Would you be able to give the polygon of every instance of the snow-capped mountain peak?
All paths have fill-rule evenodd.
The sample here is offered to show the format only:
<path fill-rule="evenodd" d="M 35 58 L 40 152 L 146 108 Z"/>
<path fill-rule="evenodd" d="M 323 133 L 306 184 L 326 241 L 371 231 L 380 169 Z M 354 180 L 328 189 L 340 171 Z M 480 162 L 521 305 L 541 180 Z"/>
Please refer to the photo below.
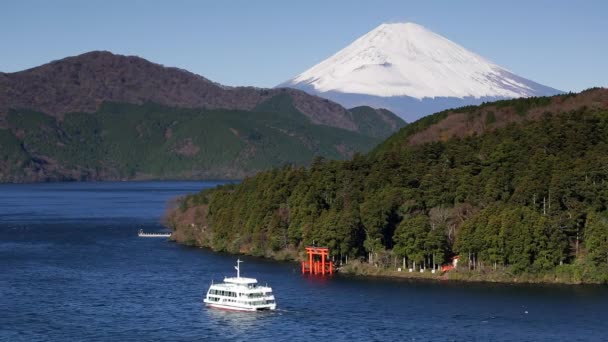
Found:
<path fill-rule="evenodd" d="M 559 91 L 538 84 L 518 76 L 478 55 L 431 31 L 418 24 L 410 23 L 395 23 L 381 25 L 358 39 L 342 50 L 280 86 L 296 87 L 314 92 L 322 96 L 326 93 L 362 94 L 369 96 L 389 97 L 404 96 L 418 99 L 443 97 L 454 98 L 508 98 L 538 95 Z"/>

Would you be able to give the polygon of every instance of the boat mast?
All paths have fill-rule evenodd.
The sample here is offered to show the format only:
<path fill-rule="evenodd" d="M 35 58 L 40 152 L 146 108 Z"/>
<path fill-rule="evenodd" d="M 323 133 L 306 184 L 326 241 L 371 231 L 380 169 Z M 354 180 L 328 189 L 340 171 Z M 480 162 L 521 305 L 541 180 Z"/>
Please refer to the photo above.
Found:
<path fill-rule="evenodd" d="M 240 278 L 240 263 L 244 262 L 239 259 L 237 259 L 237 266 L 235 266 L 235 268 L 237 271 L 237 278 Z"/>

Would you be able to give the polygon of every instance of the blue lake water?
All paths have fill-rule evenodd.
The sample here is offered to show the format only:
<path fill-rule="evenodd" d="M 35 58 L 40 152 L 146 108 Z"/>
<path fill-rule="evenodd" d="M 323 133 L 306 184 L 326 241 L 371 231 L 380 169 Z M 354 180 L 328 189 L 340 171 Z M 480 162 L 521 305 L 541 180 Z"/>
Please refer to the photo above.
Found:
<path fill-rule="evenodd" d="M 605 315 L 608 309 L 608 286 L 535 286 L 422 282 L 352 278 L 338 275 L 331 278 L 306 277 L 301 275 L 298 265 L 244 257 L 242 275 L 255 277 L 273 287 L 279 308 L 275 313 L 236 313 L 205 308 L 201 301 L 211 281 L 233 275 L 236 257 L 178 245 L 162 239 L 137 238 L 137 230 L 163 231 L 159 221 L 169 200 L 177 196 L 220 184 L 216 182 L 118 182 L 114 183 L 76 183 L 0 185 L 0 341 L 180 341 L 203 340 L 230 341 L 607 341 L 608 329 Z"/>

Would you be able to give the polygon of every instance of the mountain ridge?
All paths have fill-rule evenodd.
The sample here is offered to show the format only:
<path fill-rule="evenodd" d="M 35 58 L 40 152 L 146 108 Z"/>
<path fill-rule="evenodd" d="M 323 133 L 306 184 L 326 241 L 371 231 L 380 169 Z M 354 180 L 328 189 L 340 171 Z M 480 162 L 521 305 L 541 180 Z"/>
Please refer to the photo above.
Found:
<path fill-rule="evenodd" d="M 293 100 L 294 106 L 314 123 L 356 131 L 357 126 L 349 112 L 337 103 L 293 89 L 269 89 L 250 87 L 227 87 L 186 70 L 154 63 L 137 56 L 124 56 L 105 51 L 93 51 L 79 55 L 65 58 L 22 71 L 10 73 L 0 73 L 0 120 L 4 119 L 9 109 L 29 109 L 42 112 L 58 117 L 70 112 L 95 112 L 103 102 L 117 102 L 139 104 L 150 102 L 172 107 L 218 109 L 252 110 L 261 103 L 286 92 Z"/>
<path fill-rule="evenodd" d="M 572 93 L 557 95 L 549 97 L 537 97 L 503 100 L 485 103 L 475 106 L 469 106 L 447 110 L 430 115 L 411 123 L 397 132 L 377 146 L 372 153 L 386 152 L 392 150 L 398 150 L 410 146 L 446 141 L 455 138 L 464 138 L 484 134 L 509 125 L 541 120 L 548 113 L 555 115 L 579 110 L 599 111 L 608 109 L 608 89 L 599 87 L 585 90 L 579 93 Z"/>
<path fill-rule="evenodd" d="M 392 113 L 371 109 L 355 109 L 351 112 L 334 102 L 293 89 L 268 89 L 249 87 L 227 87 L 182 69 L 165 67 L 136 56 L 122 56 L 106 52 L 94 51 L 88 53 L 51 62 L 41 66 L 14 73 L 0 73 L 0 182 L 16 182 L 82 180 L 241 178 L 269 168 L 287 164 L 306 165 L 316 156 L 341 160 L 358 152 L 366 152 L 406 123 Z"/>

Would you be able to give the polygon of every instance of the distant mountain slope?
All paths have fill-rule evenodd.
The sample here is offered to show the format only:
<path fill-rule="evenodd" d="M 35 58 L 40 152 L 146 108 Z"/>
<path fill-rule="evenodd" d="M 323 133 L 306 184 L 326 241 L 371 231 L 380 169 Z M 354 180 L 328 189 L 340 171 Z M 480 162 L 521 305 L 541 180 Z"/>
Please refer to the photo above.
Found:
<path fill-rule="evenodd" d="M 395 112 L 408 121 L 445 109 L 500 99 L 558 94 L 560 91 L 520 77 L 474 53 L 419 25 L 411 23 L 382 24 L 332 56 L 279 86 L 296 88 L 331 99 L 347 107 L 364 105 L 387 108 Z"/>
<path fill-rule="evenodd" d="M 432 142 L 445 141 L 455 137 L 462 138 L 475 135 L 481 135 L 487 132 L 508 126 L 510 124 L 541 120 L 547 113 L 558 114 L 579 110 L 608 110 L 608 88 L 592 88 L 579 93 L 566 94 L 549 97 L 533 97 L 521 99 L 503 100 L 476 106 L 471 106 L 448 110 L 430 115 L 412 123 L 393 135 L 375 148 L 374 153 L 407 148 L 407 146 Z"/>
<path fill-rule="evenodd" d="M 67 113 L 62 120 L 37 112 L 25 110 L 11 110 L 7 117 L 7 129 L 0 128 L 0 182 L 18 182 L 76 180 L 86 180 L 240 178 L 272 167 L 286 164 L 307 165 L 316 156 L 342 160 L 357 152 L 365 152 L 378 143 L 379 139 L 340 128 L 313 124 L 303 115 L 297 111 L 278 113 L 271 112 L 215 109 L 211 110 L 172 108 L 149 103 L 143 105 L 104 103 L 96 113 Z"/>
<path fill-rule="evenodd" d="M 359 107 L 352 108 L 348 110 L 353 116 L 354 121 L 356 122 L 360 132 L 366 135 L 379 138 L 386 138 L 392 134 L 387 132 L 395 132 L 406 124 L 394 113 L 386 109 L 378 109 L 367 106 L 361 106 Z"/>
<path fill-rule="evenodd" d="M 291 163 L 306 165 L 316 156 L 343 159 L 357 152 L 365 152 L 406 124 L 401 119 L 385 111 L 369 110 L 350 112 L 336 103 L 293 89 L 263 89 L 248 87 L 226 87 L 189 72 L 152 63 L 138 57 L 127 57 L 104 52 L 93 52 L 67 58 L 21 72 L 0 74 L 0 182 L 172 178 L 240 178 L 271 167 Z"/>
<path fill-rule="evenodd" d="M 249 87 L 226 87 L 182 69 L 166 67 L 148 61 L 140 57 L 116 55 L 106 51 L 95 51 L 73 57 L 69 57 L 27 70 L 13 73 L 0 73 L 0 120 L 5 116 L 9 109 L 30 109 L 59 117 L 68 112 L 95 112 L 103 102 L 116 102 L 138 104 L 152 102 L 172 107 L 218 109 L 252 110 L 261 103 L 278 95 L 286 94 L 291 98 L 296 109 L 309 118 L 311 122 L 356 131 L 357 126 L 349 112 L 336 103 L 292 89 L 264 89 Z"/>

